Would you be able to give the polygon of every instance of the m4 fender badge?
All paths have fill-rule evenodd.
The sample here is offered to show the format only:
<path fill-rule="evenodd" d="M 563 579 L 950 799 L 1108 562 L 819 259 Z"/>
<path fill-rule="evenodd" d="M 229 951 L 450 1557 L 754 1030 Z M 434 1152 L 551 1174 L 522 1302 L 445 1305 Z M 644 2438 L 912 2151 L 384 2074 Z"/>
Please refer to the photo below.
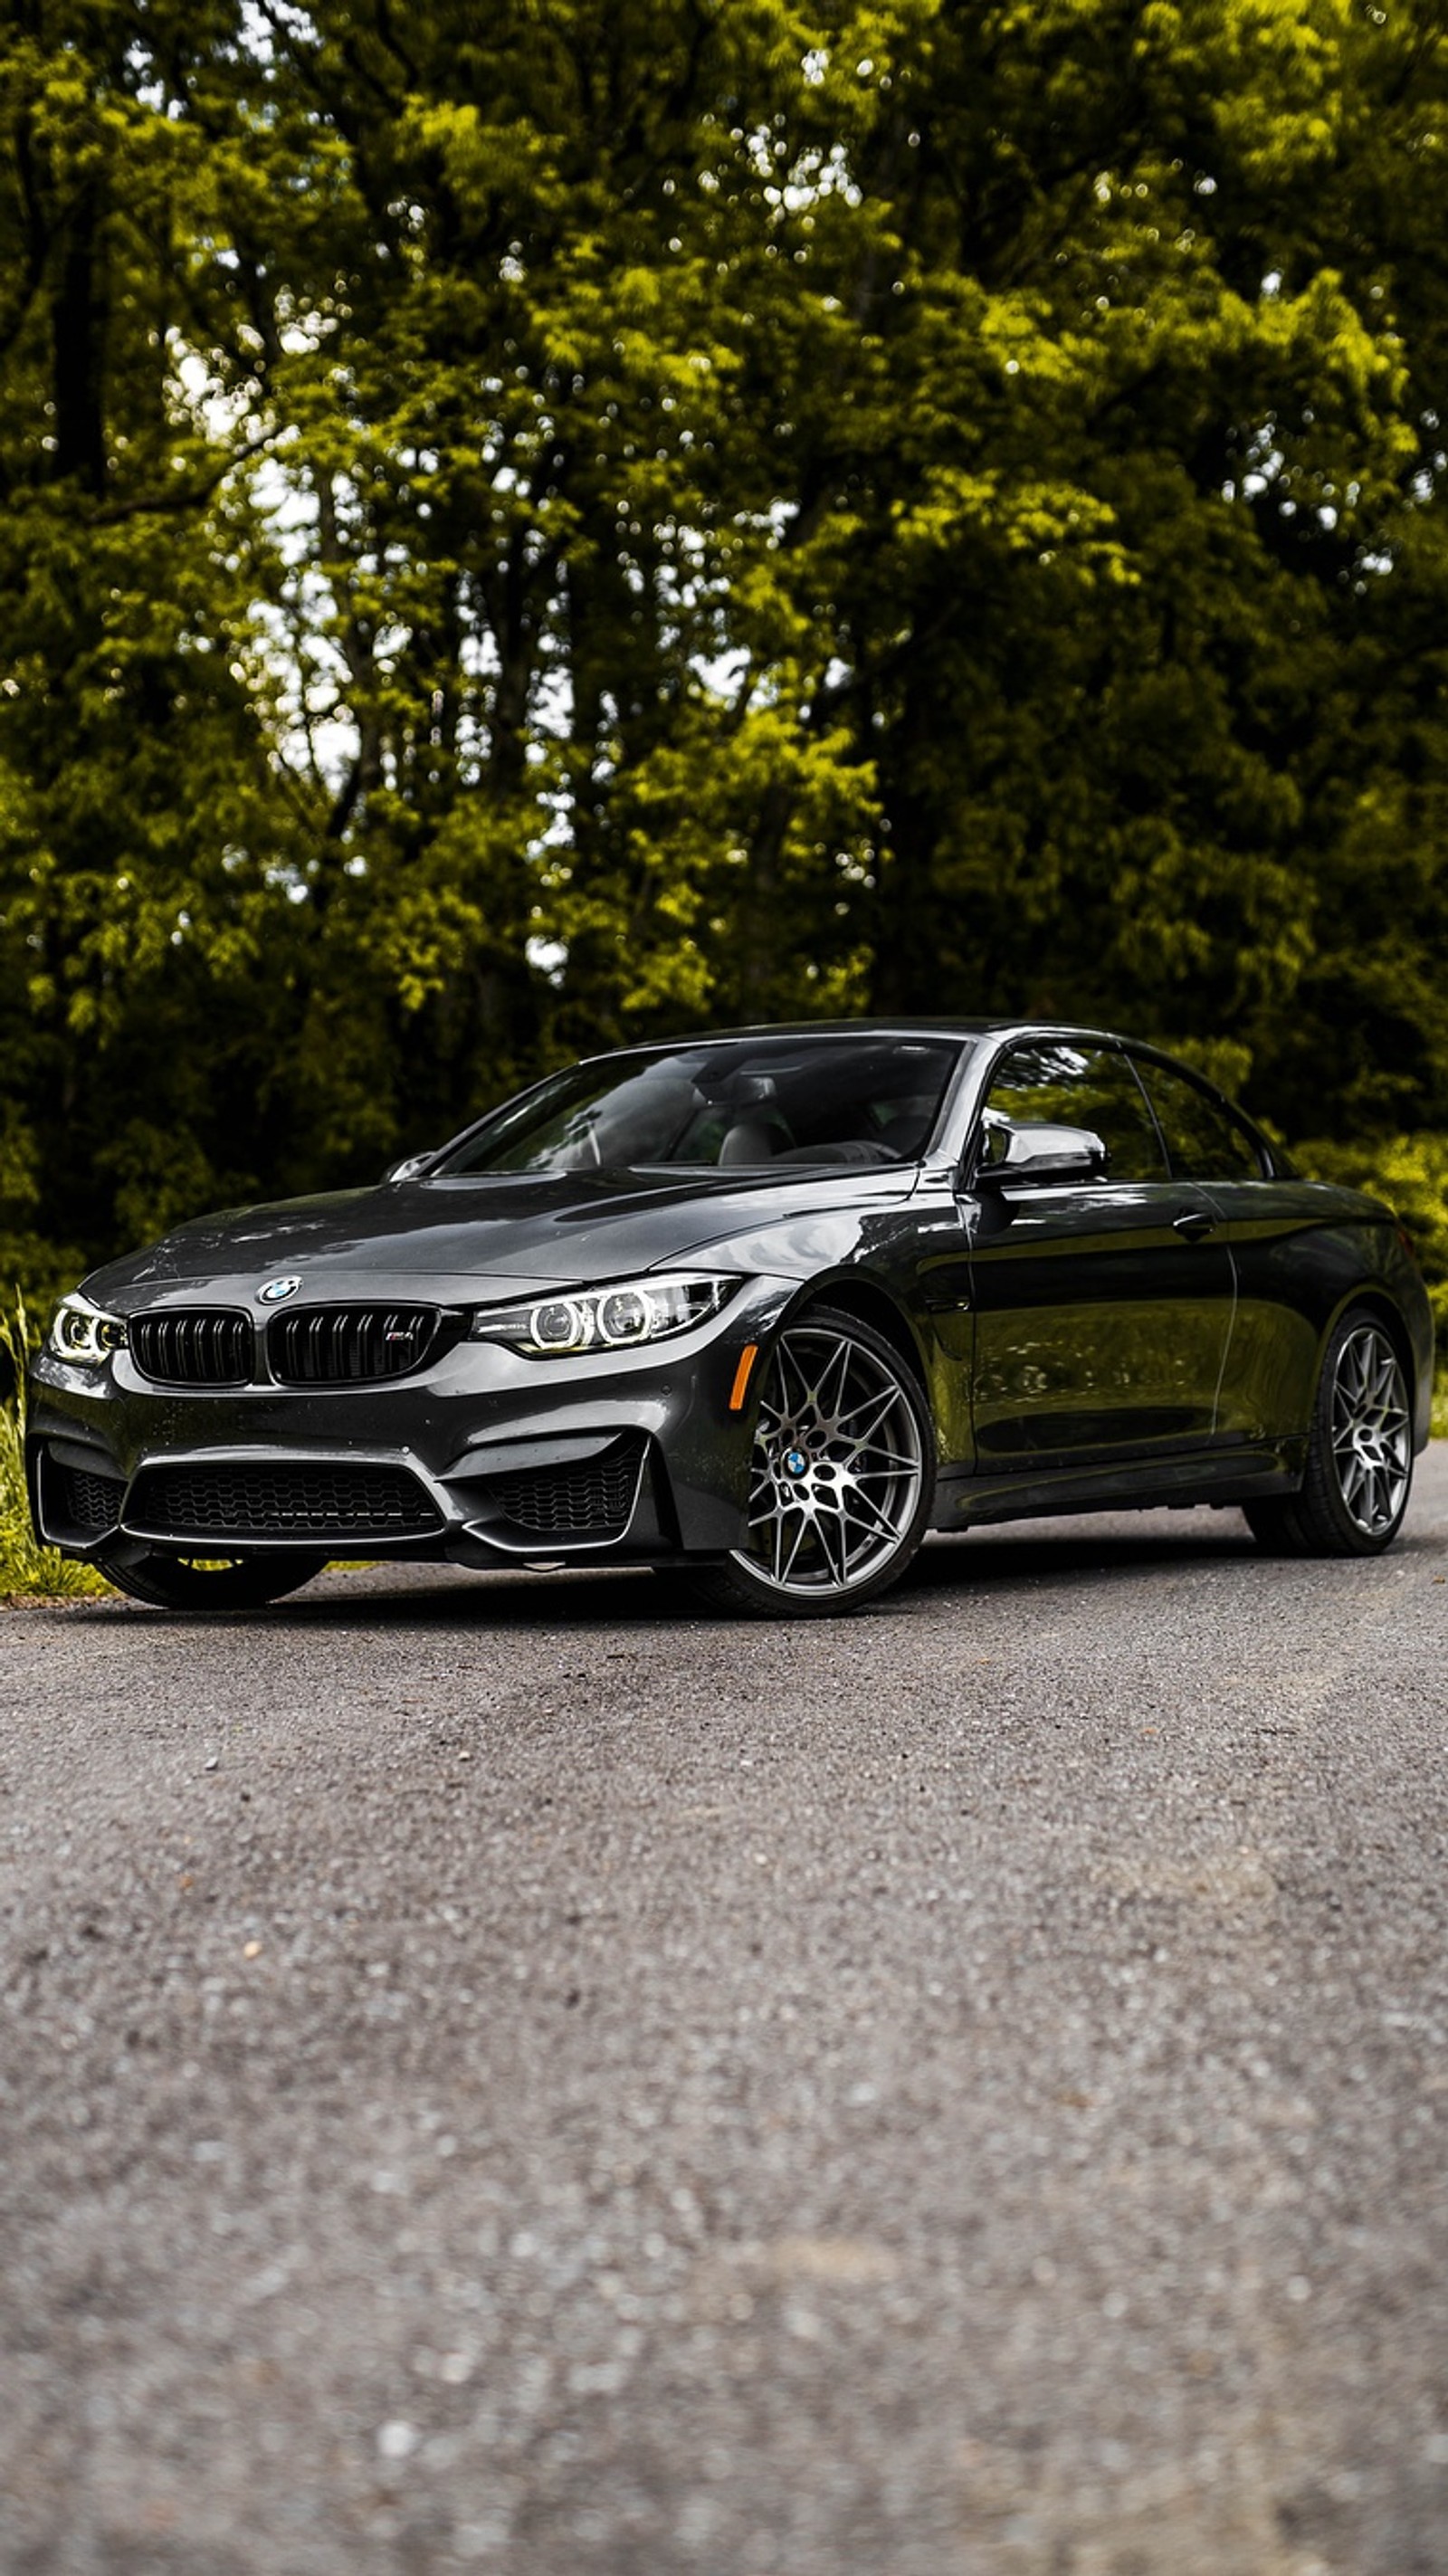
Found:
<path fill-rule="evenodd" d="M 302 1283 L 298 1276 L 288 1276 L 273 1279 L 261 1286 L 255 1293 L 259 1302 L 269 1305 L 280 1303 L 298 1291 Z"/>

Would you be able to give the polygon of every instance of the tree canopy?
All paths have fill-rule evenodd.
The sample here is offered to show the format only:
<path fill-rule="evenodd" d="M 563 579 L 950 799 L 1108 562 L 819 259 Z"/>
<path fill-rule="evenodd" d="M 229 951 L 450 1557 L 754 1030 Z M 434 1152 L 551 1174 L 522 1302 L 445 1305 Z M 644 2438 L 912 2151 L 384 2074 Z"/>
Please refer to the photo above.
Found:
<path fill-rule="evenodd" d="M 1117 1023 L 1189 1048 L 1291 1134 L 1364 1143 L 1448 1130 L 1448 552 L 1441 489 L 1448 400 L 1448 10 L 1437 0 L 420 0 L 0 0 L 0 1229 L 100 1249 L 209 1202 L 370 1173 L 542 1066 L 587 1047 L 704 1024 L 843 1011 L 1046 1011 Z"/>

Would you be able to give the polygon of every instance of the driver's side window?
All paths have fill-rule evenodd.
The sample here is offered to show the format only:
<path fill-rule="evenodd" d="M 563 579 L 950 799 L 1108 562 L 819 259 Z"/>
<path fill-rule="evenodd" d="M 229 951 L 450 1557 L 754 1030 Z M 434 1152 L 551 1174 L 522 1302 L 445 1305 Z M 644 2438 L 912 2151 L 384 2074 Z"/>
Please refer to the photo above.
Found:
<path fill-rule="evenodd" d="M 1127 1060 L 1117 1052 L 1061 1041 L 1039 1041 L 1012 1049 L 996 1069 L 987 1097 L 981 1152 L 985 1162 L 1001 1160 L 1009 1130 L 1032 1125 L 1069 1126 L 1094 1132 L 1106 1147 L 1106 1178 L 1117 1181 L 1154 1181 L 1168 1178 L 1158 1131 L 1139 1084 Z"/>

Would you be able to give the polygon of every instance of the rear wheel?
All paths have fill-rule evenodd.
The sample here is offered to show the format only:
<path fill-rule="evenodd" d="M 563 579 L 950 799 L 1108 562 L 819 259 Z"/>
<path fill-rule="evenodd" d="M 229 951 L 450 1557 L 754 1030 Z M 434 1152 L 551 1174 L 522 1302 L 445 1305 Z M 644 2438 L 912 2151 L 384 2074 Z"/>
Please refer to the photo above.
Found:
<path fill-rule="evenodd" d="M 875 1598 L 904 1573 L 926 1531 L 934 1487 L 933 1432 L 927 1399 L 913 1371 L 884 1337 L 855 1317 L 820 1306 L 786 1329 L 770 1354 L 762 1385 L 751 1467 L 748 1531 L 745 1545 L 695 1579 L 696 1587 L 722 1606 L 759 1616 L 835 1616 Z"/>
<path fill-rule="evenodd" d="M 1413 1463 L 1412 1433 L 1407 1384 L 1394 1343 L 1382 1320 L 1359 1307 L 1341 1320 L 1329 1344 L 1317 1395 L 1304 1482 L 1296 1496 L 1247 1506 L 1246 1517 L 1256 1539 L 1273 1552 L 1294 1555 L 1366 1555 L 1382 1552 L 1398 1534 L 1409 1496 Z"/>
<path fill-rule="evenodd" d="M 294 1592 L 322 1570 L 328 1560 L 322 1551 L 285 1549 L 263 1557 L 227 1559 L 184 1557 L 157 1548 L 135 1551 L 101 1551 L 94 1560 L 107 1581 L 131 1597 L 151 1605 L 207 1614 L 258 1608 Z"/>

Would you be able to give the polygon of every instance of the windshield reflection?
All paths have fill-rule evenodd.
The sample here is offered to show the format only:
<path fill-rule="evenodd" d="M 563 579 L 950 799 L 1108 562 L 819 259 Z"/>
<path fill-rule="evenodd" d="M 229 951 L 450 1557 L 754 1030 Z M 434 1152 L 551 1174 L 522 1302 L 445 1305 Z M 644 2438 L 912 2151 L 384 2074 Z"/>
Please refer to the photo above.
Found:
<path fill-rule="evenodd" d="M 951 1076 L 966 1048 L 960 1039 L 835 1036 L 706 1042 L 575 1066 L 520 1101 L 507 1105 L 434 1170 L 441 1177 L 480 1173 L 541 1174 L 593 1170 L 878 1167 L 916 1162 L 927 1147 Z"/>

